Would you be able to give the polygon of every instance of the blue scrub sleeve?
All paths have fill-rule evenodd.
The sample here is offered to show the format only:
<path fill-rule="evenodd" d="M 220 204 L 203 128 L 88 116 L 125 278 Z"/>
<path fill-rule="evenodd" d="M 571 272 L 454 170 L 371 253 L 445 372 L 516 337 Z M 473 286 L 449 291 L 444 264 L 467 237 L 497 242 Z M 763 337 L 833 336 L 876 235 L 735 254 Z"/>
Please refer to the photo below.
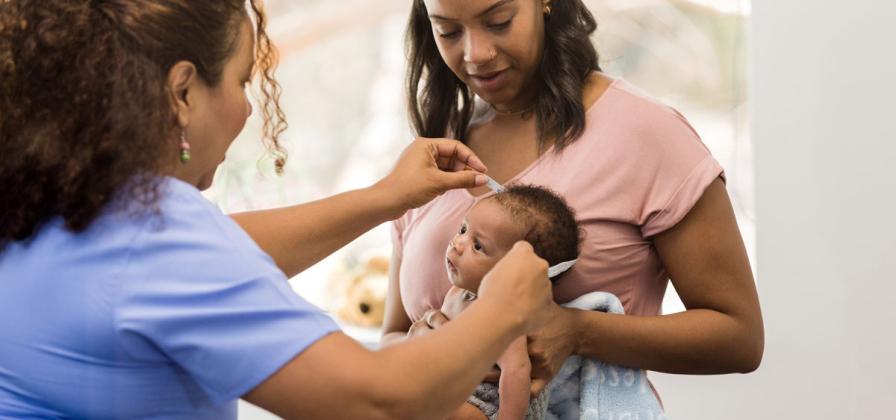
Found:
<path fill-rule="evenodd" d="M 163 228 L 149 229 L 136 239 L 127 269 L 127 277 L 137 279 L 122 286 L 116 306 L 116 328 L 121 337 L 123 352 L 134 359 L 156 362 L 167 360 L 180 366 L 206 391 L 215 403 L 226 402 L 244 395 L 317 340 L 339 329 L 335 322 L 319 309 L 297 295 L 272 260 L 229 218 L 213 209 L 181 208 L 176 217 L 165 219 Z"/>
<path fill-rule="evenodd" d="M 119 328 L 126 351 L 136 359 L 156 360 L 159 352 L 181 367 L 218 403 L 238 398 L 262 382 L 293 358 L 322 337 L 339 329 L 332 320 L 289 290 L 282 290 L 287 281 L 272 276 L 237 279 L 219 282 L 195 280 L 186 285 L 157 280 L 147 282 L 147 287 L 139 293 L 131 294 L 119 314 Z"/>

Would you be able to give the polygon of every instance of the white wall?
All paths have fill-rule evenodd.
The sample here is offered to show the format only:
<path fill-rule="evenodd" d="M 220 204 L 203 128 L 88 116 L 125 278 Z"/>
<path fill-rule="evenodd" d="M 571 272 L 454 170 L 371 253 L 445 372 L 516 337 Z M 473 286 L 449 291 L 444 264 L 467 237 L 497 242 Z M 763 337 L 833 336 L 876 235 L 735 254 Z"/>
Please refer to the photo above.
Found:
<path fill-rule="evenodd" d="M 896 235 L 896 57 L 896 2 L 889 0 L 818 1 L 792 0 L 754 0 L 752 23 L 752 136 L 755 147 L 757 208 L 757 274 L 766 327 L 766 351 L 762 366 L 755 374 L 698 378 L 655 375 L 671 419 L 896 419 L 896 309 Z"/>

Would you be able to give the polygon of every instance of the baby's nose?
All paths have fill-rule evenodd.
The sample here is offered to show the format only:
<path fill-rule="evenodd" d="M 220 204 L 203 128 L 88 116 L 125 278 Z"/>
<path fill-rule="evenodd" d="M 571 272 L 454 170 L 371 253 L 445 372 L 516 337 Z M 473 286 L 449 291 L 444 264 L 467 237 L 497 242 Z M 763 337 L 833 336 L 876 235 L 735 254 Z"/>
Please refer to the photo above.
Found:
<path fill-rule="evenodd" d="M 464 248 L 464 243 L 463 238 L 459 235 L 457 235 L 451 240 L 449 244 L 451 248 L 452 248 L 458 253 L 462 253 L 462 252 Z"/>

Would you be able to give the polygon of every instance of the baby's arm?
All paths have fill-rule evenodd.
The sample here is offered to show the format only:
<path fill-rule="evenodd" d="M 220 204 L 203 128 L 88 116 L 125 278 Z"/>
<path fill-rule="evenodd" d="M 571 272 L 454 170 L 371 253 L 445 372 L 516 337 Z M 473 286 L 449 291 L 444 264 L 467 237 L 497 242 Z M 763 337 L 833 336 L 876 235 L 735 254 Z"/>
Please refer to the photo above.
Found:
<path fill-rule="evenodd" d="M 501 369 L 499 384 L 499 407 L 498 416 L 499 420 L 518 420 L 525 419 L 530 400 L 530 381 L 531 365 L 527 349 L 527 341 L 526 336 L 521 336 L 513 342 L 497 361 Z"/>

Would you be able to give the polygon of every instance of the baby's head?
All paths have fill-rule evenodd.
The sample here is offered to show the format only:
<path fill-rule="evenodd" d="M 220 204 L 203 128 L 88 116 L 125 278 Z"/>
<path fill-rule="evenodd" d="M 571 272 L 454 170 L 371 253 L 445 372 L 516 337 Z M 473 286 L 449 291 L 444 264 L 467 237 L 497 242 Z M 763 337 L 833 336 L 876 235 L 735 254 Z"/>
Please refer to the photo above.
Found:
<path fill-rule="evenodd" d="M 467 214 L 459 231 L 449 243 L 446 253 L 446 265 L 452 285 L 476 292 L 483 277 L 511 248 L 516 241 L 525 240 L 532 245 L 537 255 L 545 260 L 552 266 L 561 262 L 576 259 L 579 253 L 580 235 L 574 212 L 560 196 L 543 187 L 527 185 L 511 186 L 504 192 L 496 194 L 477 203 Z"/>

